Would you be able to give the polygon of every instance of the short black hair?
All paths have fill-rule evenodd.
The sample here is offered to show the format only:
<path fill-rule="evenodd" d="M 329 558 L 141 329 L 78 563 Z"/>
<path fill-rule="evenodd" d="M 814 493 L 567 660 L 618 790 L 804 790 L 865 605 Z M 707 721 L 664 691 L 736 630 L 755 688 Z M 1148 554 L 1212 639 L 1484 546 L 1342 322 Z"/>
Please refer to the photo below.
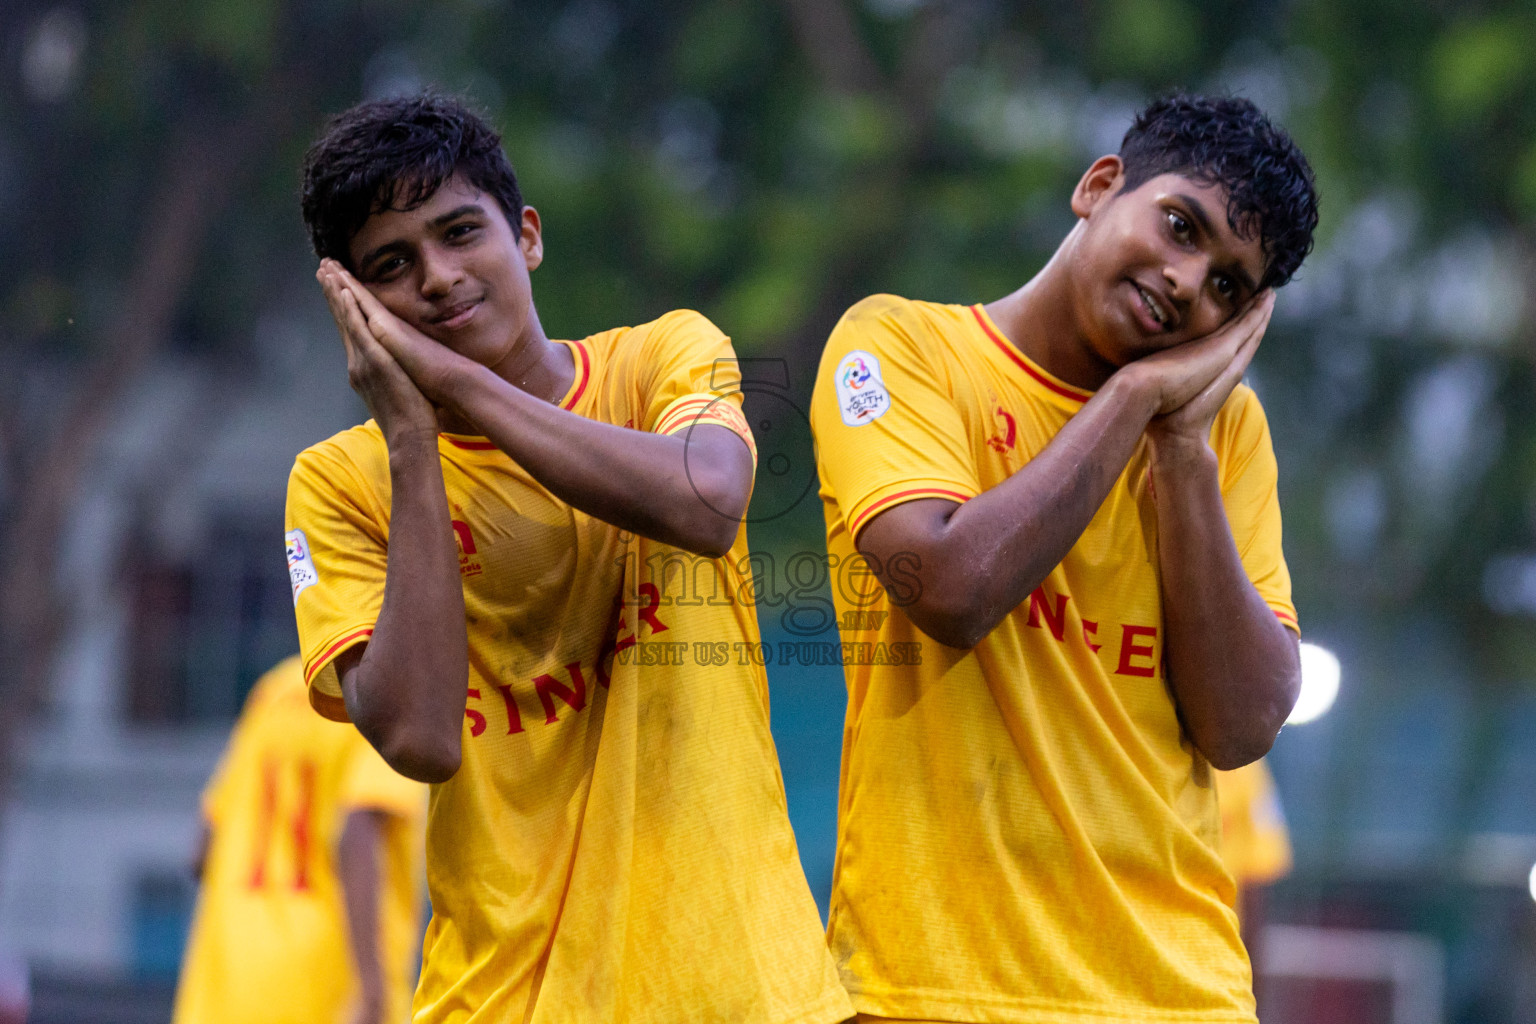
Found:
<path fill-rule="evenodd" d="M 300 209 L 316 255 L 335 259 L 350 267 L 348 252 L 352 238 L 371 215 L 387 210 L 412 210 L 426 202 L 452 174 L 459 173 L 476 188 L 495 197 L 516 233 L 521 221 L 523 202 L 513 169 L 502 147 L 499 134 L 462 99 L 430 91 L 362 103 L 332 118 L 305 155 Z"/>
<path fill-rule="evenodd" d="M 1157 99 L 1140 112 L 1124 136 L 1119 155 L 1125 168 L 1122 191 L 1129 191 L 1161 173 L 1179 173 L 1206 184 L 1220 184 L 1228 193 L 1227 218 L 1233 229 L 1246 235 L 1256 221 L 1266 266 L 1259 288 L 1282 286 L 1289 281 L 1313 247 L 1313 232 L 1318 222 L 1318 201 L 1312 169 L 1298 146 L 1251 101 L 1238 97 L 1176 93 Z"/>

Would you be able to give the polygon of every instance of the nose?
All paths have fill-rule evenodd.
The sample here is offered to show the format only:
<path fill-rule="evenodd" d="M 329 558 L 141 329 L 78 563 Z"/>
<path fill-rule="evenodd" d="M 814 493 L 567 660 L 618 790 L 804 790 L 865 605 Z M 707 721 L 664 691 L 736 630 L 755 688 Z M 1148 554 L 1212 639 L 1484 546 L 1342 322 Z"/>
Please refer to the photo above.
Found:
<path fill-rule="evenodd" d="M 1171 259 L 1165 266 L 1163 273 L 1174 299 L 1186 305 L 1192 303 L 1199 295 L 1209 269 L 1209 260 L 1201 253 L 1188 253 Z"/>
<path fill-rule="evenodd" d="M 421 256 L 422 273 L 420 289 L 422 297 L 431 300 L 439 299 L 449 294 L 463 276 L 456 260 L 437 246 L 428 246 L 423 249 Z"/>

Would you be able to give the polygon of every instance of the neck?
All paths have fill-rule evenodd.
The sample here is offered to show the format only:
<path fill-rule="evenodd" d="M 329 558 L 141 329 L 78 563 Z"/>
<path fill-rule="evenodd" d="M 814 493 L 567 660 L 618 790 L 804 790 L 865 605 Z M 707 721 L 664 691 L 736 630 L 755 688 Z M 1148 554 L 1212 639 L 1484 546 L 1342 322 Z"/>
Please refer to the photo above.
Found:
<path fill-rule="evenodd" d="M 986 305 L 986 311 L 1007 338 L 1020 352 L 1056 378 L 1083 390 L 1097 391 L 1118 368 L 1099 356 L 1084 333 L 1075 312 L 1076 305 L 1071 282 L 1071 273 L 1082 224 L 1080 220 L 1046 264 L 1031 280 L 1009 295 Z"/>
<path fill-rule="evenodd" d="M 518 389 L 542 401 L 555 404 L 568 392 L 575 376 L 574 360 L 568 347 L 550 340 L 545 333 L 535 311 L 530 307 L 528 319 L 518 342 L 504 359 L 490 368 L 497 376 Z M 438 408 L 437 413 L 439 429 L 448 433 L 481 434 L 480 427 L 453 410 Z"/>

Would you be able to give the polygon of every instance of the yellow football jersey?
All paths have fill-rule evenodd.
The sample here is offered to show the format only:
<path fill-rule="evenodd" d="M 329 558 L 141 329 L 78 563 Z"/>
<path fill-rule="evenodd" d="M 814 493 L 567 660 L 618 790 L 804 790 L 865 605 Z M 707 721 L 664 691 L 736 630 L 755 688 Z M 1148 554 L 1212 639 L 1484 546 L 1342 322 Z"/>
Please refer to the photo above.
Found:
<path fill-rule="evenodd" d="M 438 446 L 461 557 L 470 658 L 461 768 L 451 780 L 432 787 L 427 866 L 433 912 L 415 1004 L 417 1021 L 672 1021 L 683 1018 L 772 1023 L 840 1021 L 851 1012 L 822 941 L 820 923 L 796 854 L 768 725 L 764 676 L 754 663 L 699 664 L 694 643 L 757 639 L 751 604 L 693 602 L 689 586 L 739 587 L 746 546 L 743 530 L 730 559 L 703 559 L 624 533 L 563 503 L 486 439 L 444 435 Z M 390 500 L 386 445 L 372 421 L 302 453 L 290 479 L 287 543 L 312 701 L 324 713 L 344 714 L 333 664 L 336 653 L 368 637 L 380 606 L 385 578 Z M 616 329 L 570 344 L 578 373 L 561 406 L 589 418 L 649 432 L 677 433 L 712 421 L 753 442 L 740 408 L 739 373 L 728 339 L 696 312 L 679 311 L 640 327 Z"/>
<path fill-rule="evenodd" d="M 898 1018 L 1035 1022 L 1097 1020 L 1253 1022 L 1248 964 L 1231 907 L 1233 885 L 1216 852 L 1219 822 L 1209 766 L 1183 735 L 1162 672 L 1163 631 L 1153 509 L 1144 441 L 1076 545 L 1031 596 L 970 652 L 949 648 L 923 635 L 870 575 L 853 537 L 875 514 L 902 501 L 934 496 L 962 502 L 1001 483 L 1039 452 L 1091 395 L 1052 377 L 1009 344 L 981 307 L 950 306 L 876 295 L 855 305 L 838 324 L 823 355 L 811 409 L 837 603 L 849 658 L 837 856 L 827 938 L 858 1010 Z M 1212 430 L 1226 509 L 1247 574 L 1278 617 L 1294 625 L 1288 573 L 1281 552 L 1275 463 L 1261 407 L 1250 390 L 1239 386 Z M 894 592 L 917 586 L 916 564 L 897 555 L 888 568 Z"/>
<path fill-rule="evenodd" d="M 253 689 L 204 799 L 204 816 L 212 832 L 200 894 L 175 1002 L 174 1024 L 316 1024 L 345 1021 L 357 994 L 342 885 L 337 874 L 337 845 L 348 813 L 375 809 L 389 813 L 379 871 L 381 880 L 379 950 L 386 989 L 387 1021 L 404 1021 L 408 1014 L 418 939 L 426 788 L 393 772 L 353 728 L 325 721 L 310 710 L 298 657 L 292 657 L 265 674 Z"/>
<path fill-rule="evenodd" d="M 1238 886 L 1270 884 L 1288 874 L 1292 866 L 1292 852 L 1285 818 L 1272 775 L 1265 761 L 1261 759 L 1234 771 L 1215 773 L 1222 823 L 1221 850 L 1224 862 Z"/>

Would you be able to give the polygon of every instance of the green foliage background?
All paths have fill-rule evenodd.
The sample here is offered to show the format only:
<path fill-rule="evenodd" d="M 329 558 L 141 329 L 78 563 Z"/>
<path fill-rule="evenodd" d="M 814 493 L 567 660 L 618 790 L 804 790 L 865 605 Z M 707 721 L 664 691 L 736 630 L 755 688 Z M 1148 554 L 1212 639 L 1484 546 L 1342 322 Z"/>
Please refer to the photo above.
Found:
<path fill-rule="evenodd" d="M 1508 598 L 1519 579 L 1490 569 L 1491 560 L 1536 550 L 1536 419 L 1532 406 L 1532 220 L 1536 207 L 1536 3 L 1427 0 L 1106 0 L 1012 4 L 979 0 L 660 0 L 650 3 L 459 0 L 424 5 L 395 0 L 87 0 L 45 12 L 12 6 L 5 16 L 7 69 L 23 65 L 43 19 L 64 11 L 82 40 L 78 72 L 58 97 L 44 98 L 12 69 L 0 84 L 0 351 L 4 468 L 0 514 L 17 523 L 44 439 L 68 427 L 68 398 L 89 367 L 111 367 L 166 188 L 192 179 L 175 160 L 221 160 L 169 319 L 153 337 L 154 355 L 238 366 L 260 360 L 251 326 L 277 303 L 319 303 L 296 207 L 296 166 L 323 117 L 369 95 L 429 83 L 472 95 L 501 127 L 527 197 L 545 218 L 547 259 L 534 281 L 542 319 L 553 334 L 576 336 L 687 304 L 731 332 L 742 355 L 782 358 L 803 401 L 826 333 L 847 304 L 878 290 L 964 303 L 996 298 L 1029 278 L 1069 226 L 1068 191 L 1095 154 L 1111 149 L 1136 105 L 1165 88 L 1237 89 L 1268 105 L 1312 157 L 1324 203 L 1317 251 L 1289 290 L 1253 369 L 1280 451 L 1288 553 L 1305 630 L 1341 650 L 1348 675 L 1337 721 L 1276 750 L 1282 778 L 1311 796 L 1294 811 L 1304 875 L 1346 874 L 1363 860 L 1348 836 L 1371 807 L 1346 780 L 1419 743 L 1394 712 L 1450 693 L 1457 722 L 1443 760 L 1412 766 L 1442 780 L 1450 796 L 1415 871 L 1451 870 L 1466 836 L 1487 826 L 1484 807 L 1509 711 L 1536 679 L 1531 600 Z M 760 545 L 817 549 L 821 516 L 813 501 L 758 531 Z"/>

